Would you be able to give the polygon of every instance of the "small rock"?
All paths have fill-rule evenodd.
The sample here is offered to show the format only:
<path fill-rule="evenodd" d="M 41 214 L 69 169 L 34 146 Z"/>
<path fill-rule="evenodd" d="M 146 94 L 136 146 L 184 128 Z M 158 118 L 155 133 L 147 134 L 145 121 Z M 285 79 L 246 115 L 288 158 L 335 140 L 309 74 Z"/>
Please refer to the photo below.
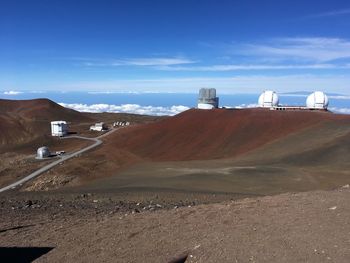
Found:
<path fill-rule="evenodd" d="M 332 206 L 334 207 L 330 207 L 329 210 L 336 210 L 337 208 L 337 206 Z"/>
<path fill-rule="evenodd" d="M 345 189 L 350 188 L 350 185 L 348 184 L 341 187 Z"/>
<path fill-rule="evenodd" d="M 202 245 L 197 245 L 193 248 L 196 250 L 197 249 Z"/>

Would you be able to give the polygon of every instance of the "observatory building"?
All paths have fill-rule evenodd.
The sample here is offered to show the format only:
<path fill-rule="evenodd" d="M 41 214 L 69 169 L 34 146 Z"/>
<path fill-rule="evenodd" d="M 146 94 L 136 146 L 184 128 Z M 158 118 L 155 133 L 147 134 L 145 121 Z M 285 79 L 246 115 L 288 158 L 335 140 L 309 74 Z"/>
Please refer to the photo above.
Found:
<path fill-rule="evenodd" d="M 51 154 L 48 147 L 44 146 L 37 149 L 37 154 L 36 158 L 38 159 L 42 159 L 50 157 Z"/>
<path fill-rule="evenodd" d="M 279 103 L 279 98 L 276 92 L 274 91 L 266 90 L 268 91 L 264 91 L 260 96 L 258 101 L 259 107 L 268 108 L 277 107 Z"/>
<path fill-rule="evenodd" d="M 218 108 L 219 103 L 219 99 L 220 98 L 216 97 L 216 89 L 212 88 L 208 89 L 209 88 L 203 88 L 199 90 L 198 105 L 198 109 L 209 109 Z"/>
<path fill-rule="evenodd" d="M 329 100 L 327 96 L 324 92 L 318 91 L 316 91 L 308 96 L 306 102 L 306 106 L 309 110 L 310 109 L 327 110 L 329 104 Z"/>
<path fill-rule="evenodd" d="M 66 122 L 67 121 L 52 121 L 51 124 L 51 132 L 52 136 L 64 136 L 68 134 L 68 126 Z"/>
<path fill-rule="evenodd" d="M 108 126 L 103 122 L 101 122 L 99 123 L 94 124 L 96 125 L 90 126 L 90 131 L 103 131 L 108 130 Z"/>

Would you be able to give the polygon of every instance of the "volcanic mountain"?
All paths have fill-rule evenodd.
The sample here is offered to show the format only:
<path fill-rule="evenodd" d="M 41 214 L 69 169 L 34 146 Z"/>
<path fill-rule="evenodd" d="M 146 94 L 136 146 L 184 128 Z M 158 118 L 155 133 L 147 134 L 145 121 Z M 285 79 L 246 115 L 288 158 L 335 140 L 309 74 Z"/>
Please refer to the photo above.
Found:
<path fill-rule="evenodd" d="M 81 122 L 92 121 L 92 119 L 76 111 L 62 107 L 50 100 L 46 99 L 22 100 L 8 100 L 0 99 L 0 131 L 1 129 L 0 138 L 0 143 L 1 149 L 7 149 L 12 147 L 29 143 L 36 140 L 44 140 L 50 133 L 50 121 L 55 120 L 64 120 L 70 122 Z"/>
<path fill-rule="evenodd" d="M 248 109 L 240 110 L 218 109 L 208 111 L 192 109 L 170 118 L 165 119 L 158 122 L 126 129 L 112 135 L 106 143 L 105 147 L 109 147 L 109 150 L 116 149 L 124 149 L 147 160 L 158 161 L 168 161 L 214 159 L 233 157 L 250 151 L 295 132 L 299 132 L 305 129 L 321 123 L 350 120 L 350 116 L 338 115 L 327 112 L 305 111 L 273 111 L 261 109 Z"/>

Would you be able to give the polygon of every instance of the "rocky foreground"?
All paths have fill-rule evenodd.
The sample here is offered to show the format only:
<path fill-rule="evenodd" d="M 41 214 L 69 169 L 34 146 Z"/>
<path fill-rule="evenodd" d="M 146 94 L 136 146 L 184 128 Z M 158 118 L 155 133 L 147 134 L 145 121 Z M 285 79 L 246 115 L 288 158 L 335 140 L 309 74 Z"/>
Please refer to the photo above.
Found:
<path fill-rule="evenodd" d="M 350 189 L 347 185 L 337 190 L 312 192 L 228 201 L 222 203 L 197 205 L 184 202 L 165 205 L 155 202 L 145 203 L 117 201 L 112 198 L 103 198 L 89 194 L 78 195 L 71 199 L 40 198 L 10 195 L 0 195 L 0 247 L 35 247 L 48 249 L 37 258 L 38 262 L 168 262 L 181 262 L 186 258 L 186 262 L 348 262 L 350 257 Z M 6 256 L 15 256 L 3 248 L 0 251 Z"/>

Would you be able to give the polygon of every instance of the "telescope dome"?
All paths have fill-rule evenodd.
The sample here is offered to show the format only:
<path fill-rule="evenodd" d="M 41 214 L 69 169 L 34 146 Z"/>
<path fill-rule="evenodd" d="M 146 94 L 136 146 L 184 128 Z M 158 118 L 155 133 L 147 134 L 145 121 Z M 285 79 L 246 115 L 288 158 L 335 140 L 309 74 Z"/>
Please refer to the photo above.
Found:
<path fill-rule="evenodd" d="M 268 90 L 262 93 L 259 98 L 258 103 L 260 107 L 273 107 L 278 106 L 279 102 L 279 98 L 276 92 Z"/>
<path fill-rule="evenodd" d="M 306 104 L 307 108 L 314 109 L 327 109 L 329 104 L 329 100 L 327 96 L 324 92 L 318 91 L 316 91 L 308 96 L 306 102 Z"/>
<path fill-rule="evenodd" d="M 38 159 L 42 159 L 45 158 L 50 157 L 50 152 L 48 147 L 44 146 L 39 148 L 38 147 L 37 153 L 37 157 Z"/>

